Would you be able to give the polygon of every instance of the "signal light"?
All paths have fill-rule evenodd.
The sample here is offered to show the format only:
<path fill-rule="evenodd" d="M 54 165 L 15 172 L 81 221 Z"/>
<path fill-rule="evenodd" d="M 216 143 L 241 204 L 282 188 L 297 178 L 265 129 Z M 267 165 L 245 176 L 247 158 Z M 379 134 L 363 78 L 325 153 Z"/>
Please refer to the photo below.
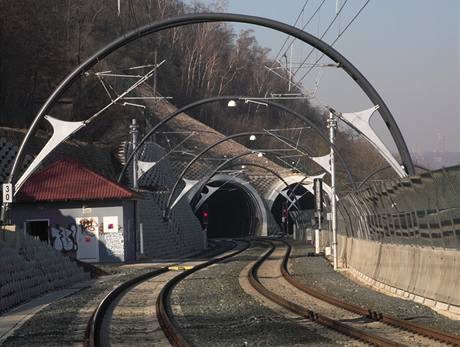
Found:
<path fill-rule="evenodd" d="M 208 223 L 209 212 L 205 210 L 206 211 L 202 211 L 202 221 L 203 225 L 207 225 Z"/>

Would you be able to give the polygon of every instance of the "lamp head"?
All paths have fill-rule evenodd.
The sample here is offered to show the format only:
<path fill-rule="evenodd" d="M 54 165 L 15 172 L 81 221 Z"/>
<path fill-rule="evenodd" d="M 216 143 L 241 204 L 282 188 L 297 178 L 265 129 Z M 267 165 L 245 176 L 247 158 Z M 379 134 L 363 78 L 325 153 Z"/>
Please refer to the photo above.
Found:
<path fill-rule="evenodd" d="M 229 102 L 228 100 L 227 107 L 236 107 L 237 105 L 235 100 L 230 100 Z"/>

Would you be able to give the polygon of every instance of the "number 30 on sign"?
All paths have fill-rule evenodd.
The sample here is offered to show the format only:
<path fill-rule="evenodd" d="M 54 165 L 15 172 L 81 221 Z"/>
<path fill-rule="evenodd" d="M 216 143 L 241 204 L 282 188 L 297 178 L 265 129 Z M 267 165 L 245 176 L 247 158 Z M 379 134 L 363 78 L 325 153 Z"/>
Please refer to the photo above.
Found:
<path fill-rule="evenodd" d="M 5 203 L 12 203 L 13 201 L 13 189 L 12 184 L 3 184 L 2 190 L 3 192 L 3 200 L 1 200 Z"/>

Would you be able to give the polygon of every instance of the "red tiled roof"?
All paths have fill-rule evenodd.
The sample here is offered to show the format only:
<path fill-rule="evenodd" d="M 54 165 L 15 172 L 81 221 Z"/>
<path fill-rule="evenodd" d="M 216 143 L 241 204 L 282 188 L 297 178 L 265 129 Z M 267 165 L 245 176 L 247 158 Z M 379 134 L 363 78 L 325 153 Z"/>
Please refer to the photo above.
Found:
<path fill-rule="evenodd" d="M 129 199 L 135 197 L 136 193 L 88 169 L 78 162 L 73 160 L 65 159 L 55 162 L 34 174 L 24 183 L 17 195 L 17 201 L 65 201 L 108 200 Z"/>

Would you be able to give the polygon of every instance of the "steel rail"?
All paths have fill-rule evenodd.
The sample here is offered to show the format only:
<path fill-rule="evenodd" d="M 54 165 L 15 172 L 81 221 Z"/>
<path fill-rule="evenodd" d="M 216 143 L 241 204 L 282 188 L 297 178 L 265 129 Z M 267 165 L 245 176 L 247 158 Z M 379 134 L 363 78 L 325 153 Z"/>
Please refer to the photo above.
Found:
<path fill-rule="evenodd" d="M 90 319 L 87 325 L 83 346 L 88 347 L 98 347 L 102 345 L 101 336 L 103 320 L 109 308 L 112 304 L 123 292 L 136 285 L 142 282 L 160 275 L 169 271 L 167 267 L 148 272 L 124 282 L 108 293 L 97 306 Z"/>
<path fill-rule="evenodd" d="M 119 285 L 112 290 L 101 300 L 91 316 L 86 327 L 83 346 L 88 347 L 97 347 L 102 346 L 101 336 L 103 319 L 106 315 L 109 308 L 121 294 L 130 288 L 145 281 L 165 273 L 169 271 L 168 267 L 162 267 L 162 268 L 147 272 L 124 282 Z M 214 252 L 218 251 L 219 247 L 219 243 L 212 241 L 208 243 L 213 243 L 213 247 L 199 254 L 200 257 L 207 255 Z M 222 252 L 229 250 L 225 248 Z"/>
<path fill-rule="evenodd" d="M 190 347 L 191 345 L 185 338 L 182 331 L 174 319 L 168 308 L 170 295 L 175 286 L 181 281 L 190 275 L 209 266 L 235 256 L 245 251 L 250 245 L 249 241 L 242 240 L 248 244 L 241 249 L 219 258 L 215 258 L 207 262 L 200 264 L 189 270 L 183 272 L 166 283 L 160 292 L 159 296 L 157 297 L 156 308 L 157 317 L 161 327 L 166 336 L 173 347 Z"/>
<path fill-rule="evenodd" d="M 384 314 L 370 309 L 366 309 L 356 305 L 348 303 L 324 292 L 307 286 L 294 278 L 289 272 L 287 268 L 292 248 L 292 247 L 287 241 L 280 240 L 287 245 L 288 249 L 281 264 L 280 269 L 283 276 L 289 283 L 301 291 L 330 304 L 377 321 L 382 322 L 400 329 L 411 331 L 413 333 L 431 338 L 444 343 L 451 344 L 455 346 L 460 346 L 460 336 L 453 335 L 437 330 L 402 320 L 393 316 Z"/>
<path fill-rule="evenodd" d="M 266 242 L 270 244 L 270 249 L 261 257 L 256 262 L 251 269 L 248 275 L 250 284 L 261 294 L 284 308 L 300 316 L 315 322 L 352 338 L 377 346 L 387 347 L 402 346 L 385 338 L 368 333 L 354 328 L 339 321 L 327 317 L 323 315 L 307 309 L 284 298 L 267 289 L 259 280 L 257 274 L 260 267 L 270 256 L 276 248 L 273 242 L 267 240 Z"/>

